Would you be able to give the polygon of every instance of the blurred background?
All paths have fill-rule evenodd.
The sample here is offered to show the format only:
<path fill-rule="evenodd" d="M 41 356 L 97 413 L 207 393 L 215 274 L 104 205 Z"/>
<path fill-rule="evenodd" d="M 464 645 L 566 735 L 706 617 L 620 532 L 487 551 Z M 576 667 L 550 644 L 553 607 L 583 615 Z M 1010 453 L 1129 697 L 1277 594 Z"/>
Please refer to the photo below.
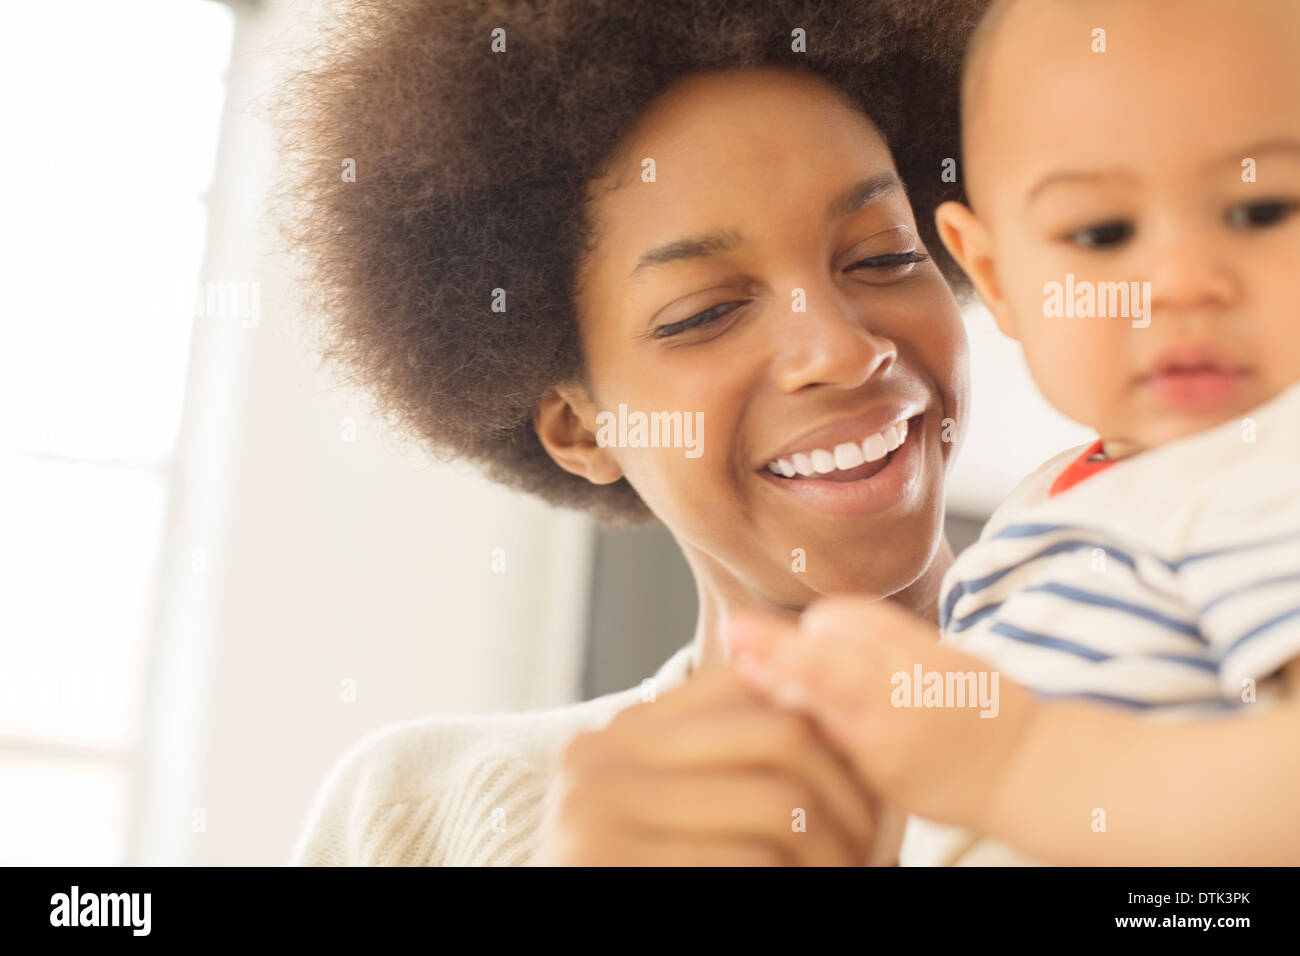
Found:
<path fill-rule="evenodd" d="M 683 561 L 662 529 L 603 533 L 590 521 L 488 484 L 466 468 L 442 464 L 387 434 L 362 397 L 337 384 L 312 353 L 291 298 L 291 275 L 265 207 L 275 163 L 269 115 L 277 84 L 319 14 L 311 0 L 26 0 L 6 5 L 0 48 L 5 187 L 0 197 L 0 277 L 5 295 L 0 368 L 0 864 L 285 864 L 312 795 L 331 764 L 357 737 L 391 721 L 437 712 L 479 712 L 554 706 L 637 684 L 694 633 L 695 594 Z M 960 549 L 1017 479 L 1048 456 L 1089 437 L 1047 407 L 1032 388 L 1017 348 L 979 310 L 970 315 L 976 414 L 951 488 L 950 533 Z"/>

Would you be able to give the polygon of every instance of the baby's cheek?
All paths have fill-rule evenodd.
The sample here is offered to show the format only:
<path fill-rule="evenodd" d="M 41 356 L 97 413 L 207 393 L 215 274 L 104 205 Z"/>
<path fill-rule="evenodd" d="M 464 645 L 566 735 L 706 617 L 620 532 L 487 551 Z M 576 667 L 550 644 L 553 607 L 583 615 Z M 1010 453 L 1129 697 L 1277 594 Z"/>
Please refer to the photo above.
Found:
<path fill-rule="evenodd" d="M 1267 326 L 1257 338 L 1262 343 L 1256 347 L 1256 359 L 1263 371 L 1264 384 L 1271 395 L 1276 395 L 1300 381 L 1300 290 L 1296 290 L 1296 299 L 1279 305 L 1274 315 L 1266 321 Z"/>
<path fill-rule="evenodd" d="M 1029 316 L 1021 326 L 1024 331 L 1021 344 L 1032 375 L 1041 392 L 1056 409 L 1072 419 L 1095 428 L 1119 396 L 1118 370 L 1128 366 L 1122 344 L 1099 324 L 1116 320 L 1049 317 L 1041 315 L 1041 306 L 1039 314 Z"/>

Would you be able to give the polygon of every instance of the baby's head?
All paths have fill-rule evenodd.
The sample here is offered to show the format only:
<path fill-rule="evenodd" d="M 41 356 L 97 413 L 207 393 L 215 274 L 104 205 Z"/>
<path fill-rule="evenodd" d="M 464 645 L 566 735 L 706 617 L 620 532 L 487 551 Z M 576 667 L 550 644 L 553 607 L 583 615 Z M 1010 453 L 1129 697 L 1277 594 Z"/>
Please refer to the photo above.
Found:
<path fill-rule="evenodd" d="M 1020 340 L 1038 387 L 1056 407 L 1122 449 L 1141 450 L 1232 420 L 1300 379 L 1300 2 L 1290 0 L 1004 0 L 994 5 L 971 45 L 963 97 L 965 172 L 971 209 L 950 203 L 939 209 L 940 234 L 971 277 L 1004 332 Z"/>

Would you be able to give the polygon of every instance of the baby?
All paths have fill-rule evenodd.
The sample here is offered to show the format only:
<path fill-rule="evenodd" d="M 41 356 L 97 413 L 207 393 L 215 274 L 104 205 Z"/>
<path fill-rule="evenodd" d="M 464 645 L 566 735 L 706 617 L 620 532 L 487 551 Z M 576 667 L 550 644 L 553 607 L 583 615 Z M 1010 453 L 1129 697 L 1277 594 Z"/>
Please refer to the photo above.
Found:
<path fill-rule="evenodd" d="M 970 208 L 948 203 L 938 211 L 939 232 L 1005 333 L 1019 340 L 1036 383 L 1051 404 L 1099 434 L 1097 443 L 1052 459 L 1022 483 L 946 576 L 940 603 L 941 643 L 928 625 L 886 602 L 834 596 L 808 608 L 797 627 L 750 614 L 733 617 L 727 635 L 736 665 L 777 702 L 803 709 L 849 753 L 860 776 L 885 802 L 911 813 L 899 859 L 903 864 L 1300 864 L 1300 482 L 1300 69 L 1300 4 L 1293 0 L 1011 0 L 994 4 L 971 43 L 963 89 L 963 137 Z"/>

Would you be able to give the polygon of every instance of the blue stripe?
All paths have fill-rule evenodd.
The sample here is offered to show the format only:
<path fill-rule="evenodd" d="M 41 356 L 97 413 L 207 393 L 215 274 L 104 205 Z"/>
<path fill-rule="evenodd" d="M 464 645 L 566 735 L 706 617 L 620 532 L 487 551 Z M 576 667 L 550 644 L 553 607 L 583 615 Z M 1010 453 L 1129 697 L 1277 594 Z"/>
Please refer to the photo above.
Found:
<path fill-rule="evenodd" d="M 1293 532 L 1283 534 L 1259 540 L 1220 548 L 1187 556 L 1175 562 L 1169 562 L 1170 567 L 1174 570 L 1178 570 L 1191 563 L 1256 549 L 1270 547 L 1292 540 L 1300 540 L 1300 533 Z"/>
<path fill-rule="evenodd" d="M 1289 620 L 1300 616 L 1300 606 L 1283 613 L 1257 626 L 1239 637 L 1228 646 L 1221 656 L 1221 660 L 1234 652 L 1242 645 L 1258 637 L 1269 630 Z"/>
<path fill-rule="evenodd" d="M 1002 607 L 1002 601 L 986 606 L 952 623 L 950 630 L 945 624 L 942 629 L 956 633 L 963 631 L 976 624 Z"/>
<path fill-rule="evenodd" d="M 1025 630 L 1004 622 L 998 622 L 990 629 L 992 633 L 1025 643 L 1069 653 L 1097 663 L 1117 659 L 1118 655 L 1111 654 L 1083 644 L 1054 636 Z M 1217 662 L 1201 657 L 1186 655 L 1156 653 L 1147 655 L 1131 655 L 1136 659 L 1157 660 L 1191 667 L 1217 675 L 1219 668 Z"/>
<path fill-rule="evenodd" d="M 992 537 L 996 539 L 1013 539 L 1039 536 L 1045 534 L 1068 530 L 1072 531 L 1081 530 L 1087 530 L 1068 525 L 1037 523 L 1013 525 L 1008 526 Z"/>
<path fill-rule="evenodd" d="M 1232 701 L 1218 698 L 1203 700 L 1152 702 L 1094 692 L 1056 691 L 1035 691 L 1035 696 L 1053 699 L 1084 699 L 1136 709 L 1145 710 L 1158 708 L 1194 707 L 1217 711 L 1235 711 L 1239 705 Z"/>
<path fill-rule="evenodd" d="M 1293 573 L 1264 579 L 1234 588 L 1221 594 L 1202 606 L 1198 612 L 1202 616 L 1221 603 L 1251 591 L 1265 588 L 1280 584 L 1300 582 L 1300 573 Z"/>
<path fill-rule="evenodd" d="M 1178 559 L 1170 560 L 1148 551 L 1150 557 L 1174 571 L 1192 563 L 1251 550 L 1270 547 L 1293 540 L 1300 540 L 1300 532 L 1287 532 L 1264 539 L 1235 544 L 1188 555 Z M 1099 534 L 1106 533 L 1096 529 L 1078 526 L 1042 523 L 1027 523 L 1008 526 L 993 536 L 992 539 L 1013 539 L 1033 537 L 1065 531 L 1075 531 L 1087 534 Z"/>
<path fill-rule="evenodd" d="M 950 590 L 940 610 L 941 627 L 946 628 L 957 602 L 965 596 L 983 591 L 1014 571 L 1034 561 L 1055 555 L 1085 549 L 1099 549 L 1132 570 L 1136 571 L 1136 561 L 1130 555 L 1111 546 L 1083 540 L 1070 540 L 1055 543 L 1016 563 L 980 578 L 959 582 Z"/>
<path fill-rule="evenodd" d="M 1220 669 L 1219 665 L 1216 661 L 1201 657 L 1186 655 L 1156 653 L 1147 656 L 1151 658 L 1189 666 L 1206 671 L 1217 676 Z"/>
<path fill-rule="evenodd" d="M 1165 627 L 1205 643 L 1207 643 L 1194 623 L 1179 620 L 1144 606 L 1128 602 L 1103 594 L 1080 589 L 1057 583 L 1047 583 L 1027 588 L 1026 593 L 1034 592 L 1049 593 L 1074 602 L 1117 610 Z"/>
<path fill-rule="evenodd" d="M 1090 700 L 1137 709 L 1149 709 L 1159 705 L 1148 702 L 1118 696 L 1092 692 L 1072 691 L 1035 691 L 1035 696 L 1051 699 L 1083 699 Z"/>
<path fill-rule="evenodd" d="M 993 633 L 1026 643 L 1066 652 L 1096 662 L 1112 659 L 1113 655 L 1108 654 L 1082 644 L 1051 636 L 1022 630 L 1004 622 L 999 622 L 991 629 Z"/>

